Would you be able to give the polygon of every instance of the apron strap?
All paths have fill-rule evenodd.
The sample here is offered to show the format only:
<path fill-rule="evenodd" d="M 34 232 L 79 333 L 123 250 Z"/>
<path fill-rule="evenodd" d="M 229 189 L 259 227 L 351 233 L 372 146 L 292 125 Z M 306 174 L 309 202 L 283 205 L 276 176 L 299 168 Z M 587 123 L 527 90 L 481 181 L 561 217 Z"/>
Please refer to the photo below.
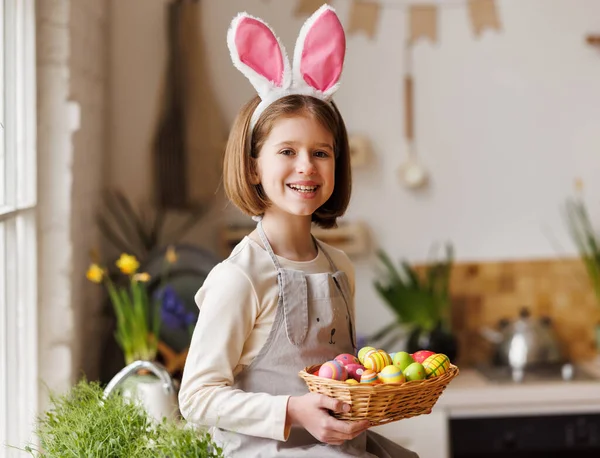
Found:
<path fill-rule="evenodd" d="M 262 219 L 258 221 L 257 228 L 258 233 L 261 240 L 265 248 L 269 254 L 276 269 L 279 272 L 281 268 L 277 258 L 273 251 L 271 246 L 267 238 L 262 225 Z"/>
<path fill-rule="evenodd" d="M 330 266 L 332 273 L 334 273 L 338 271 L 337 267 L 328 253 L 317 239 L 313 236 L 312 237 L 314 242 L 318 248 L 319 250 L 323 252 L 330 265 Z"/>

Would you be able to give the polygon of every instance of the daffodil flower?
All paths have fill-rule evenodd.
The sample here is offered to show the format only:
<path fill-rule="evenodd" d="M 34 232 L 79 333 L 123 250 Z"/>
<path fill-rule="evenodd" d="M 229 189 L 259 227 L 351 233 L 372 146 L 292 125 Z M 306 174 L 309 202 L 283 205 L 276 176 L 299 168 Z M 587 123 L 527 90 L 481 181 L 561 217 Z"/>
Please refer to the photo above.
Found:
<path fill-rule="evenodd" d="M 101 283 L 104 275 L 104 271 L 99 265 L 95 264 L 91 264 L 86 273 L 86 275 L 87 279 L 95 283 Z"/>
<path fill-rule="evenodd" d="M 150 281 L 151 277 L 147 272 L 142 272 L 144 273 L 138 273 L 134 275 L 133 276 L 133 280 L 136 281 L 144 283 Z"/>
<path fill-rule="evenodd" d="M 139 267 L 139 263 L 135 256 L 123 253 L 117 261 L 116 263 L 117 267 L 121 270 L 122 273 L 129 275 L 135 274 Z"/>
<path fill-rule="evenodd" d="M 176 262 L 178 257 L 175 249 L 173 246 L 169 246 L 166 251 L 165 258 L 169 264 L 173 264 Z"/>

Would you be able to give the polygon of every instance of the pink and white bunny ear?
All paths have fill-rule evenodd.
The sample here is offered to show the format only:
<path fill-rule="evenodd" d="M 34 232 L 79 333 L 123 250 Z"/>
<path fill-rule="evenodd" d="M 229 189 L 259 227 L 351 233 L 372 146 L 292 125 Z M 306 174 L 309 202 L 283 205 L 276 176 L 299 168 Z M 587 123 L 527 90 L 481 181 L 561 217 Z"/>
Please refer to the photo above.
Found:
<path fill-rule="evenodd" d="M 234 66 L 246 76 L 263 100 L 275 92 L 285 91 L 291 84 L 292 76 L 289 61 L 285 49 L 270 27 L 262 20 L 251 16 L 246 13 L 240 13 L 233 19 L 228 32 L 227 41 Z"/>
<path fill-rule="evenodd" d="M 306 21 L 301 30 L 295 46 L 293 66 L 293 87 L 298 88 L 307 86 L 321 93 L 327 100 L 337 91 L 343 67 L 346 47 L 345 34 L 341 23 L 333 8 L 325 3 Z"/>

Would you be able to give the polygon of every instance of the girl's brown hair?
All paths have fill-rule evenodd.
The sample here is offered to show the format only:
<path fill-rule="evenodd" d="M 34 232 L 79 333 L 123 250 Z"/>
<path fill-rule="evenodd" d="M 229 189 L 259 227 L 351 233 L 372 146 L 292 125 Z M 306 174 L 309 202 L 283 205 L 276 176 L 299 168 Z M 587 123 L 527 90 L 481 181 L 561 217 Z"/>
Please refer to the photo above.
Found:
<path fill-rule="evenodd" d="M 238 113 L 228 139 L 224 160 L 224 187 L 228 198 L 245 213 L 251 216 L 262 215 L 270 205 L 270 201 L 264 193 L 260 184 L 251 184 L 256 174 L 254 161 L 277 120 L 281 118 L 302 114 L 309 114 L 331 133 L 334 139 L 335 165 L 335 186 L 331 196 L 312 216 L 312 221 L 324 228 L 336 227 L 336 219 L 344 214 L 349 203 L 351 192 L 351 179 L 350 156 L 346 127 L 336 105 L 310 96 L 300 95 L 290 95 L 273 102 L 262 114 L 255 125 L 251 137 L 249 132 L 251 116 L 260 102 L 258 95 L 249 101 Z"/>

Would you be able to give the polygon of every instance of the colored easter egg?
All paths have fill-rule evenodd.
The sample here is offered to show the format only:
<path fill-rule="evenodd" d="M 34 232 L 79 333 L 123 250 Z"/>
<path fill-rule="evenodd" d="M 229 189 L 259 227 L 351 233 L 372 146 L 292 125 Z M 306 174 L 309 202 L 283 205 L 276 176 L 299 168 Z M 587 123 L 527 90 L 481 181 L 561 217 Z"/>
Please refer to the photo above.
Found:
<path fill-rule="evenodd" d="M 377 373 L 371 370 L 368 369 L 363 372 L 360 382 L 362 384 L 371 384 L 377 381 L 378 379 Z"/>
<path fill-rule="evenodd" d="M 401 370 L 397 366 L 393 365 L 388 365 L 381 370 L 378 375 L 379 380 L 384 383 L 401 383 L 405 382 L 405 377 Z"/>
<path fill-rule="evenodd" d="M 426 377 L 425 369 L 421 363 L 416 362 L 411 364 L 405 369 L 404 374 L 407 381 L 424 380 Z"/>
<path fill-rule="evenodd" d="M 372 352 L 368 352 L 364 359 L 363 364 L 365 368 L 375 371 L 373 372 L 378 372 L 385 367 L 385 360 L 383 356 L 380 352 L 376 351 Z"/>
<path fill-rule="evenodd" d="M 415 362 L 415 361 L 412 356 L 408 353 L 403 351 L 395 353 L 395 354 L 393 358 L 393 364 L 399 368 L 403 371 L 411 364 Z"/>
<path fill-rule="evenodd" d="M 411 355 L 413 358 L 415 362 L 421 363 L 430 356 L 434 354 L 435 354 L 435 352 L 427 350 L 419 350 Z"/>
<path fill-rule="evenodd" d="M 358 358 L 351 354 L 345 353 L 337 356 L 333 359 L 339 362 L 343 365 L 346 366 L 349 364 L 358 364 L 359 362 Z"/>
<path fill-rule="evenodd" d="M 362 348 L 361 348 L 358 353 L 358 358 L 360 363 L 363 364 L 364 364 L 364 357 L 368 351 L 377 350 L 373 347 L 367 346 Z"/>
<path fill-rule="evenodd" d="M 350 385 L 358 385 L 359 383 L 360 382 L 352 378 L 349 378 L 344 382 Z"/>
<path fill-rule="evenodd" d="M 351 378 L 360 381 L 362 375 L 366 368 L 363 365 L 359 364 L 347 364 L 346 369 L 348 374 L 348 378 Z"/>
<path fill-rule="evenodd" d="M 319 376 L 322 377 L 334 380 L 345 381 L 347 378 L 347 372 L 344 366 L 337 361 L 328 361 L 321 366 L 319 370 Z"/>
<path fill-rule="evenodd" d="M 377 350 L 381 355 L 383 359 L 384 363 L 384 367 L 390 365 L 394 364 L 393 363 L 392 359 L 388 353 L 384 350 L 378 349 L 380 350 Z"/>
<path fill-rule="evenodd" d="M 445 373 L 449 370 L 450 366 L 450 360 L 446 355 L 442 354 L 435 354 L 428 357 L 422 364 L 425 369 L 425 371 L 427 378 L 431 378 L 436 377 Z"/>

